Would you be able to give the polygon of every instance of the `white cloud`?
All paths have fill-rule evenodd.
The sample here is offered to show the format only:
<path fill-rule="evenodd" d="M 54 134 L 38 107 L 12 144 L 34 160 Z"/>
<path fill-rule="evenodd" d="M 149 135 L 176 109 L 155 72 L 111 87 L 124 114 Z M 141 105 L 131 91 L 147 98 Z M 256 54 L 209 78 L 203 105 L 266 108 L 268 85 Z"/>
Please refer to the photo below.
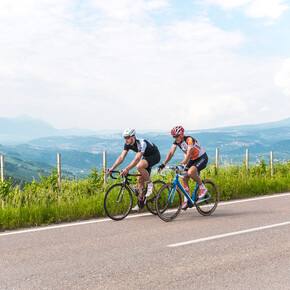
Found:
<path fill-rule="evenodd" d="M 149 12 L 153 12 L 160 9 L 169 6 L 168 1 L 162 0 L 153 0 L 149 1 L 141 0 L 108 0 L 104 1 L 100 0 L 90 0 L 89 2 L 94 8 L 98 9 L 102 12 L 108 17 L 113 18 L 120 20 L 127 21 L 132 18 L 136 19 L 137 18 L 141 19 L 144 18 L 148 19 L 147 14 Z"/>
<path fill-rule="evenodd" d="M 271 110 L 271 108 L 266 106 L 264 106 L 260 108 L 259 111 L 260 112 L 267 112 Z"/>
<path fill-rule="evenodd" d="M 279 91 L 274 82 L 274 76 L 281 66 L 281 59 L 254 59 L 239 55 L 235 51 L 247 39 L 238 31 L 224 31 L 214 26 L 208 18 L 193 18 L 182 20 L 172 20 L 163 25 L 157 25 L 154 20 L 155 13 L 161 13 L 170 3 L 166 1 L 120 0 L 110 1 L 88 1 L 78 2 L 66 0 L 54 1 L 25 1 L 1 1 L 0 12 L 0 107 L 6 116 L 17 116 L 25 113 L 37 118 L 41 118 L 60 128 L 76 126 L 93 129 L 135 127 L 141 129 L 152 129 L 169 128 L 179 123 L 190 129 L 215 127 L 225 125 L 244 123 L 254 123 L 262 118 L 259 114 L 262 98 L 266 106 L 271 106 L 273 97 L 279 97 Z M 280 116 L 284 116 L 286 112 L 280 112 Z"/>
<path fill-rule="evenodd" d="M 237 1 L 229 0 L 208 0 L 208 3 L 220 6 L 223 10 L 241 9 L 247 17 L 254 18 L 266 18 L 275 19 L 280 18 L 284 11 L 290 8 L 289 2 L 286 0 L 235 0 Z"/>
<path fill-rule="evenodd" d="M 288 10 L 290 7 L 288 2 L 288 5 L 285 4 L 289 1 L 282 0 L 256 0 L 251 2 L 251 3 L 245 10 L 246 15 L 253 18 L 270 18 L 275 19 L 280 18 L 284 11 Z"/>
<path fill-rule="evenodd" d="M 289 95 L 290 97 L 290 58 L 289 58 L 284 61 L 283 66 L 281 70 L 276 76 L 275 81 L 277 85 L 278 86 L 282 88 L 285 95 Z"/>
<path fill-rule="evenodd" d="M 207 2 L 213 5 L 215 5 L 219 6 L 223 9 L 225 10 L 229 10 L 243 6 L 247 5 L 248 4 L 254 0 L 220 0 L 207 0 Z"/>

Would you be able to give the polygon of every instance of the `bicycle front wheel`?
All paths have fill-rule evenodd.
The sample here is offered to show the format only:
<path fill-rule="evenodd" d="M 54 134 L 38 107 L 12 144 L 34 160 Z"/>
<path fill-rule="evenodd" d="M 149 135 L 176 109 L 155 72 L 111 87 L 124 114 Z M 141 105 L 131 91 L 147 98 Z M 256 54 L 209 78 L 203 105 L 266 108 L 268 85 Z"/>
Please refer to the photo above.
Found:
<path fill-rule="evenodd" d="M 155 187 L 153 192 L 151 196 L 146 200 L 146 206 L 149 212 L 150 212 L 155 215 L 157 215 L 156 206 L 156 202 L 155 202 L 157 194 L 160 189 L 165 183 L 164 181 L 158 180 L 153 182 L 154 186 Z"/>
<path fill-rule="evenodd" d="M 207 191 L 206 195 L 202 200 L 201 202 L 196 202 L 195 204 L 197 209 L 200 214 L 205 215 L 209 215 L 213 213 L 217 207 L 219 199 L 219 192 L 217 187 L 215 183 L 212 181 L 208 179 L 203 181 L 204 185 L 207 187 Z M 199 188 L 198 188 L 196 196 L 197 197 L 199 193 Z"/>
<path fill-rule="evenodd" d="M 159 191 L 156 197 L 156 208 L 158 216 L 162 219 L 162 220 L 167 222 L 172 221 L 177 218 L 181 211 L 182 201 L 182 195 L 180 189 L 177 187 L 174 191 L 174 183 L 168 183 L 164 185 L 163 185 Z"/>
<path fill-rule="evenodd" d="M 107 215 L 112 219 L 118 221 L 116 220 L 121 220 L 125 218 L 129 213 L 132 207 L 132 203 L 133 201 L 131 192 L 128 188 L 128 187 L 123 184 L 119 183 L 121 184 L 116 184 L 109 188 L 106 194 L 105 193 L 104 204 L 104 208 Z"/>

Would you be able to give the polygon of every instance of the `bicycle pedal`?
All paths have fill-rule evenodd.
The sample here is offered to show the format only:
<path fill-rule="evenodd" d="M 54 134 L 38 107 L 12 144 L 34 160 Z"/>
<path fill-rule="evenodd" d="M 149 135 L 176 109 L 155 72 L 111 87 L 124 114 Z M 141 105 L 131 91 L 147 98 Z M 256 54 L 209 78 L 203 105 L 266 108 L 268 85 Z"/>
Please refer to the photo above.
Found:
<path fill-rule="evenodd" d="M 195 202 L 198 204 L 207 200 L 209 198 L 201 198 L 203 199 L 199 199 Z"/>
<path fill-rule="evenodd" d="M 145 205 L 144 201 L 142 201 L 138 200 L 138 205 L 140 209 L 143 209 Z"/>

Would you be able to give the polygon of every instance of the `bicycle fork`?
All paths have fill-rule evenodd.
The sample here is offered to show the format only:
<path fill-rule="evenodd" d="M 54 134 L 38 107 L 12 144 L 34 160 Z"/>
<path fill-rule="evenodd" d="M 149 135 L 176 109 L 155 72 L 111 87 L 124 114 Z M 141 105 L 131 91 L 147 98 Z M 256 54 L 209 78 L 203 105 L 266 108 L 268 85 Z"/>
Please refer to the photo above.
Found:
<path fill-rule="evenodd" d="M 121 188 L 117 197 L 116 203 L 117 202 L 118 203 L 121 203 L 124 195 L 125 189 L 125 184 L 123 184 Z"/>

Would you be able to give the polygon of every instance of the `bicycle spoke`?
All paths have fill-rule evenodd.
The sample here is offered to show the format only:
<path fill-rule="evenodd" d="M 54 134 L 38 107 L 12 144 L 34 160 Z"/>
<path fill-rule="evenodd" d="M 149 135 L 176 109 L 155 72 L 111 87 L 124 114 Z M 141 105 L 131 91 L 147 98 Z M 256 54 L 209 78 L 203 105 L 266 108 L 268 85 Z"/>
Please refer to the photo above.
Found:
<path fill-rule="evenodd" d="M 177 188 L 174 192 L 174 185 L 173 183 L 169 183 L 162 186 L 162 187 L 158 193 L 156 199 L 156 208 L 158 215 L 162 220 L 167 221 L 171 221 L 175 219 L 179 214 L 181 210 L 182 200 L 181 194 L 179 188 Z"/>
<path fill-rule="evenodd" d="M 156 206 L 156 201 L 155 203 L 156 197 L 156 196 L 161 187 L 166 183 L 160 180 L 158 180 L 153 182 L 155 187 L 153 192 L 151 196 L 146 200 L 146 206 L 149 212 L 150 212 L 155 215 L 157 215 Z"/>
<path fill-rule="evenodd" d="M 129 213 L 132 207 L 132 195 L 130 191 L 127 187 L 122 184 L 116 184 L 111 187 L 110 187 L 105 196 L 104 203 L 104 207 L 106 212 L 108 216 L 114 220 L 120 220 L 126 217 Z"/>
<path fill-rule="evenodd" d="M 199 200 L 196 201 L 196 207 L 199 213 L 203 215 L 208 215 L 212 214 L 215 210 L 218 204 L 219 198 L 219 194 L 218 189 L 214 182 L 210 180 L 205 180 L 204 183 L 207 188 L 207 192 L 205 197 L 203 199 Z M 198 189 L 197 196 L 198 196 L 199 191 Z"/>

